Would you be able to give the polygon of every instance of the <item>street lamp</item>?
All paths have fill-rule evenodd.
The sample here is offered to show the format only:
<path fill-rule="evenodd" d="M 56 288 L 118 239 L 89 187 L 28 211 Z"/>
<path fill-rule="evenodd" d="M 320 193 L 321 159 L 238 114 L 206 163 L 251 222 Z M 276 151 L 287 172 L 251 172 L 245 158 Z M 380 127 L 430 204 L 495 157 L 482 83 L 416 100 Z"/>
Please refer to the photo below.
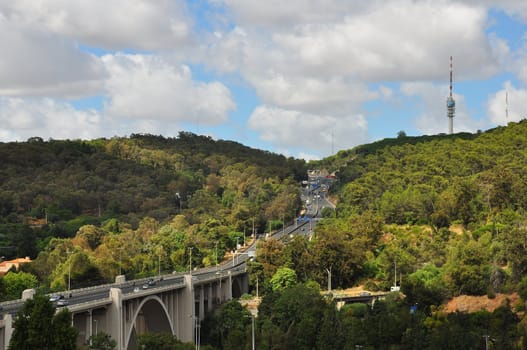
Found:
<path fill-rule="evenodd" d="M 158 257 L 158 277 L 160 276 L 161 272 L 161 255 L 159 252 Z"/>
<path fill-rule="evenodd" d="M 251 312 L 250 316 L 246 315 L 244 316 L 247 317 L 251 317 L 251 330 L 252 340 L 251 342 L 252 346 L 252 350 L 255 350 L 255 317 Z"/>
<path fill-rule="evenodd" d="M 189 272 L 191 276 L 192 273 L 192 253 L 193 247 L 189 247 L 188 250 L 189 248 Z"/>
<path fill-rule="evenodd" d="M 67 249 L 68 261 L 68 291 L 70 291 L 71 287 L 71 260 L 69 256 L 73 253 L 68 250 Z"/>
<path fill-rule="evenodd" d="M 254 315 L 251 315 L 252 327 L 252 350 L 255 350 L 255 324 Z"/>
<path fill-rule="evenodd" d="M 245 252 L 240 252 L 234 251 L 236 252 L 233 252 L 232 264 L 233 268 L 235 264 L 235 255 L 236 257 L 236 265 L 239 261 L 238 256 L 241 255 L 249 255 L 249 253 Z"/>
<path fill-rule="evenodd" d="M 119 248 L 119 275 L 122 275 L 122 253 L 123 247 L 119 247 L 118 250 Z"/>
<path fill-rule="evenodd" d="M 328 270 L 328 268 L 325 268 L 328 274 L 328 293 L 331 293 L 331 286 L 332 288 L 331 281 L 331 274 L 332 276 L 331 269 L 331 265 Z"/>

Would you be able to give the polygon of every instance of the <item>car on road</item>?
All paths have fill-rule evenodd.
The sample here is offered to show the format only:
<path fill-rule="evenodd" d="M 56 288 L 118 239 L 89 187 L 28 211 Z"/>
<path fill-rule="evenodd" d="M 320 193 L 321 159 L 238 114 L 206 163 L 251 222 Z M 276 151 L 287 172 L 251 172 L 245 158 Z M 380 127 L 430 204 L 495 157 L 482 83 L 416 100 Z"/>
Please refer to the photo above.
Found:
<path fill-rule="evenodd" d="M 358 294 L 361 296 L 371 296 L 371 293 L 366 291 L 363 291 Z"/>
<path fill-rule="evenodd" d="M 140 291 L 139 287 L 134 287 L 133 292 L 139 292 Z"/>
<path fill-rule="evenodd" d="M 57 306 L 60 307 L 69 305 L 69 302 L 65 299 L 61 299 L 57 301 Z"/>
<path fill-rule="evenodd" d="M 144 283 L 142 286 L 142 289 L 147 289 L 151 286 L 147 283 Z"/>
<path fill-rule="evenodd" d="M 147 283 L 149 286 L 153 286 L 157 283 L 156 282 L 153 278 L 150 278 L 147 282 Z"/>
<path fill-rule="evenodd" d="M 57 302 L 64 299 L 64 295 L 60 294 L 55 294 L 57 295 L 52 295 L 49 300 L 49 301 L 53 302 Z"/>

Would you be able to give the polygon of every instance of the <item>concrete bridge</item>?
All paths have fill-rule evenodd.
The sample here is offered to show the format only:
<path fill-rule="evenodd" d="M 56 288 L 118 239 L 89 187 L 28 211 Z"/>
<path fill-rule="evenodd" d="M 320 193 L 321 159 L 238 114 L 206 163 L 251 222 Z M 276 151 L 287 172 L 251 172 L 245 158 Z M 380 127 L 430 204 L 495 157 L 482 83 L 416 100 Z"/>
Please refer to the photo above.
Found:
<path fill-rule="evenodd" d="M 136 335 L 146 333 L 171 333 L 183 342 L 194 342 L 199 323 L 207 313 L 223 302 L 238 297 L 248 292 L 249 280 L 244 260 L 236 266 L 234 259 L 230 267 L 229 264 L 213 268 L 203 269 L 186 274 L 175 274 L 158 276 L 153 279 L 126 281 L 121 276 L 116 279 L 116 283 L 77 290 L 73 290 L 64 295 L 68 308 L 72 314 L 72 324 L 79 330 L 77 342 L 79 346 L 85 344 L 91 336 L 103 331 L 111 336 L 117 343 L 117 350 L 137 350 Z M 0 303 L 2 317 L 0 321 L 0 349 L 7 349 L 13 330 L 13 319 L 25 300 L 20 300 Z M 29 293 L 29 298 L 34 291 Z"/>

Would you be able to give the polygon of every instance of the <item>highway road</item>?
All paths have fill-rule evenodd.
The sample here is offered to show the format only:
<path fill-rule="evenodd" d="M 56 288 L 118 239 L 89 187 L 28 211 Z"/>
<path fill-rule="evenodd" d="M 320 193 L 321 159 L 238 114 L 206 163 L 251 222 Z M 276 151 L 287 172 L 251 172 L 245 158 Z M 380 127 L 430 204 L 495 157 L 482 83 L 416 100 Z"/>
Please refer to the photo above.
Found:
<path fill-rule="evenodd" d="M 63 295 L 69 306 L 89 302 L 109 300 L 109 293 L 111 288 L 120 288 L 125 298 L 127 294 L 143 292 L 147 289 L 160 288 L 176 285 L 184 286 L 184 274 L 188 274 L 188 272 L 166 274 L 128 281 L 121 283 L 114 283 L 55 293 Z M 323 208 L 333 205 L 326 200 L 325 195 L 329 186 L 320 178 L 310 179 L 310 185 L 302 190 L 302 199 L 306 205 L 306 212 L 303 220 L 298 220 L 293 224 L 276 231 L 270 236 L 276 239 L 283 240 L 298 234 L 309 235 L 314 227 Z M 225 260 L 217 266 L 212 266 L 192 271 L 192 275 L 199 281 L 209 279 L 218 278 L 218 274 L 230 270 L 244 268 L 246 260 L 254 258 L 256 254 L 256 240 L 251 245 L 235 252 L 232 259 Z M 23 304 L 24 300 L 17 300 L 0 303 L 0 313 L 16 314 Z M 326 185 L 326 190 L 322 192 L 322 184 Z M 318 185 L 315 189 L 311 188 L 314 183 Z M 154 282 L 148 285 L 149 279 Z M 145 283 L 148 287 L 143 289 Z"/>

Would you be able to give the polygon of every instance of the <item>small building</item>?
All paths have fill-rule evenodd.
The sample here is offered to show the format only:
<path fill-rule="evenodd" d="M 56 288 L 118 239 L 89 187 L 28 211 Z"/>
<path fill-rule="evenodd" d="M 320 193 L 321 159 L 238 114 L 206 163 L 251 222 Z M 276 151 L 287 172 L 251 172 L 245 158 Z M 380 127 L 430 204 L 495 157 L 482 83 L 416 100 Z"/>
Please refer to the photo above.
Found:
<path fill-rule="evenodd" d="M 28 263 L 32 261 L 31 260 L 28 256 L 24 258 L 18 258 L 11 260 L 5 260 L 1 262 L 0 263 L 0 276 L 4 275 L 10 270 L 14 267 L 17 271 L 19 268 L 20 264 Z"/>

